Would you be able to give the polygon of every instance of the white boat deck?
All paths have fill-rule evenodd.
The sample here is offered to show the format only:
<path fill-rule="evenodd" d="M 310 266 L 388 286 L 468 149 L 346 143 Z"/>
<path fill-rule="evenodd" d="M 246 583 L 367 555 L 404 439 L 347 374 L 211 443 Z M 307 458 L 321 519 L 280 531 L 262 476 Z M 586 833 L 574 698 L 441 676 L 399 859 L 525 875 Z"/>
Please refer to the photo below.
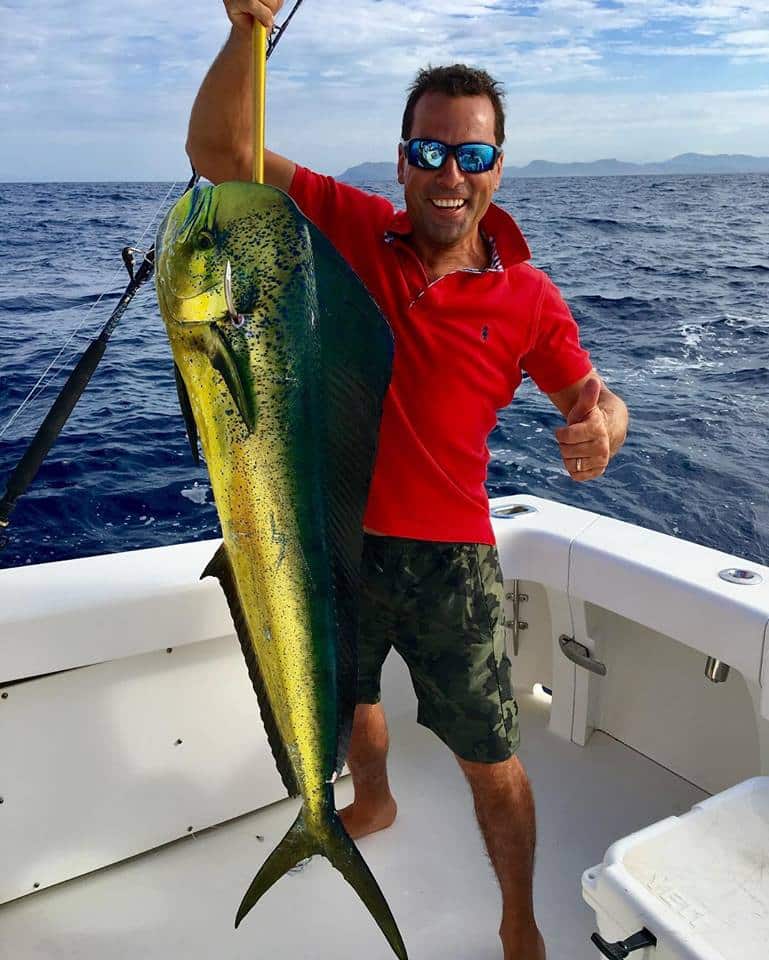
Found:
<path fill-rule="evenodd" d="M 351 888 L 323 859 L 315 858 L 300 871 L 283 878 L 252 911 L 239 930 L 233 930 L 234 915 L 242 895 L 264 858 L 277 844 L 294 818 L 297 802 L 288 800 L 86 876 L 0 906 L 0 959 L 5 960 L 120 960 L 167 960 L 178 957 L 187 960 L 288 958 L 292 960 L 391 959 L 390 948 Z M 359 842 L 361 850 L 382 888 L 401 929 L 411 960 L 502 960 L 497 930 L 501 900 L 475 824 L 469 791 L 450 753 L 433 735 L 402 714 L 392 722 L 391 779 L 401 810 L 393 828 Z M 536 906 L 551 960 L 587 960 L 598 955 L 588 941 L 596 920 L 581 898 L 582 870 L 601 861 L 611 843 L 643 826 L 688 809 L 705 795 L 702 791 L 605 734 L 596 732 L 584 748 L 548 732 L 548 706 L 533 696 L 519 693 L 523 734 L 521 756 L 533 781 L 538 815 Z M 348 802 L 352 786 L 347 778 L 336 786 L 339 806 Z"/>
<path fill-rule="evenodd" d="M 0 704 L 0 900 L 0 960 L 165 960 L 392 959 L 389 946 L 350 886 L 321 858 L 275 884 L 236 932 L 234 914 L 251 879 L 294 819 L 297 801 L 274 802 L 282 793 L 222 593 L 213 582 L 198 579 L 216 544 L 198 543 L 5 571 L 0 584 Z M 582 900 L 581 877 L 619 840 L 759 773 L 769 774 L 769 568 L 561 504 L 521 496 L 495 501 L 497 538 L 505 576 L 508 620 L 524 631 L 512 666 L 523 730 L 522 757 L 534 785 L 539 835 L 535 900 L 550 960 L 596 960 L 589 938 L 597 919 Z M 475 823 L 470 793 L 448 749 L 417 724 L 406 668 L 395 657 L 387 665 L 383 691 L 392 731 L 391 776 L 401 814 L 392 829 L 361 841 L 361 850 L 389 901 L 412 960 L 501 960 L 499 892 Z M 595 900 L 605 935 L 626 936 L 640 927 L 644 912 Z M 728 682 L 713 684 L 703 676 L 710 657 L 731 668 Z M 553 706 L 526 693 L 537 680 L 554 689 Z M 670 918 L 659 920 L 660 956 L 694 957 L 663 945 Z M 750 907 L 737 918 L 751 937 L 758 929 Z M 752 849 L 732 851 L 736 863 L 751 865 Z M 338 804 L 350 801 L 351 783 L 338 784 Z M 735 583 L 720 576 L 731 568 L 746 573 Z"/>

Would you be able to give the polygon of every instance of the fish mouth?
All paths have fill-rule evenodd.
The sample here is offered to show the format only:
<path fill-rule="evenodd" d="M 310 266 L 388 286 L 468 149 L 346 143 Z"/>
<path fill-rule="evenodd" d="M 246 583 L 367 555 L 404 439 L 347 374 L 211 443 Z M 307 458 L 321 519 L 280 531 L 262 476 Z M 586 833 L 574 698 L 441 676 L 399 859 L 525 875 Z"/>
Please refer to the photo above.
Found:
<path fill-rule="evenodd" d="M 214 282 L 209 286 L 195 293 L 187 295 L 183 295 L 175 291 L 170 283 L 169 284 L 171 294 L 176 300 L 183 301 L 194 300 L 198 298 L 209 294 L 213 291 L 220 289 L 223 289 L 223 284 L 219 282 Z"/>
<path fill-rule="evenodd" d="M 178 325 L 195 326 L 229 319 L 234 327 L 239 328 L 245 323 L 246 315 L 239 312 L 236 307 L 232 289 L 232 268 L 229 260 L 227 260 L 222 281 L 213 284 L 200 292 L 187 296 L 180 296 L 171 291 L 171 296 L 175 302 L 174 307 L 170 312 L 172 321 Z"/>
<path fill-rule="evenodd" d="M 219 286 L 192 297 L 184 298 L 174 297 L 174 304 L 168 312 L 168 321 L 176 326 L 186 328 L 197 328 L 214 325 L 218 322 L 230 319 L 224 300 L 223 288 Z"/>

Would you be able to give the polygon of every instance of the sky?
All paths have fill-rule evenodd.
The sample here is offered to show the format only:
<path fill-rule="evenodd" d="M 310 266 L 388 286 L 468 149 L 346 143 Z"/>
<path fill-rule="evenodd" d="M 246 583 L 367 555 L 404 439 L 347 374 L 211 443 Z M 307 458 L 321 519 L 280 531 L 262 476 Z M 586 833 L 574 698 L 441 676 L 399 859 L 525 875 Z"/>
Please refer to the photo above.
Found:
<path fill-rule="evenodd" d="M 420 65 L 463 62 L 483 67 L 505 84 L 507 111 L 506 163 L 520 166 L 532 160 L 587 161 L 608 157 L 637 162 L 663 160 L 683 152 L 769 154 L 769 1 L 705 0 L 502 0 L 305 0 L 269 63 L 267 120 L 268 146 L 321 172 L 336 174 L 359 162 L 394 159 L 406 89 Z M 199 84 L 230 27 L 220 0 L 131 0 L 0 0 L 0 180 L 184 180 L 189 172 L 184 147 L 188 115 Z"/>

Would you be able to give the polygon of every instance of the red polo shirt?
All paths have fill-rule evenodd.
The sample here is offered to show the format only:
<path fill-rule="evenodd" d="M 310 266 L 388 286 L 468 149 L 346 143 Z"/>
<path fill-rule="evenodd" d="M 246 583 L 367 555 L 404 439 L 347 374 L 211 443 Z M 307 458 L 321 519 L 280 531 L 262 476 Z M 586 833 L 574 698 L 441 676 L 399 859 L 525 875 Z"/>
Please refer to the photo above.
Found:
<path fill-rule="evenodd" d="M 531 252 L 513 218 L 493 204 L 480 224 L 493 256 L 488 270 L 459 270 L 430 283 L 420 260 L 406 240 L 412 229 L 407 213 L 397 212 L 388 201 L 298 166 L 289 192 L 307 217 L 319 227 L 359 276 L 391 324 L 395 339 L 395 355 L 391 382 L 384 404 L 377 457 L 364 523 L 367 528 L 391 536 L 438 541 L 494 543 L 485 484 L 489 452 L 485 441 L 496 423 L 497 411 L 509 404 L 525 370 L 545 393 L 561 391 L 586 375 L 592 368 L 588 353 L 580 346 L 577 326 L 555 285 L 543 272 L 527 264 Z"/>

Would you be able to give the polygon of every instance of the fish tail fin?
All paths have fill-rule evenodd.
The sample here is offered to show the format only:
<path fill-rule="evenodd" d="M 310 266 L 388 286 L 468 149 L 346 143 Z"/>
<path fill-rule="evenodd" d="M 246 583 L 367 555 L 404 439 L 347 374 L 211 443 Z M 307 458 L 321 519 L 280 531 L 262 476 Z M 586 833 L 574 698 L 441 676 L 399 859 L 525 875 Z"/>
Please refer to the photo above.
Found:
<path fill-rule="evenodd" d="M 334 813 L 330 828 L 331 839 L 321 852 L 343 876 L 356 892 L 388 941 L 399 960 L 408 960 L 406 949 L 396 923 L 388 904 L 377 882 L 353 841 L 347 833 L 338 816 Z"/>
<path fill-rule="evenodd" d="M 236 928 L 259 899 L 272 885 L 301 861 L 321 851 L 317 842 L 307 829 L 302 810 L 281 842 L 272 852 L 257 873 L 245 894 L 237 912 L 235 923 Z"/>
<path fill-rule="evenodd" d="M 406 949 L 391 911 L 374 877 L 354 843 L 345 830 L 339 817 L 333 811 L 321 834 L 311 831 L 307 824 L 303 808 L 282 841 L 266 860 L 249 887 L 238 910 L 235 923 L 236 927 L 260 898 L 277 880 L 301 861 L 316 854 L 326 857 L 354 889 L 385 936 L 399 960 L 408 960 Z"/>

